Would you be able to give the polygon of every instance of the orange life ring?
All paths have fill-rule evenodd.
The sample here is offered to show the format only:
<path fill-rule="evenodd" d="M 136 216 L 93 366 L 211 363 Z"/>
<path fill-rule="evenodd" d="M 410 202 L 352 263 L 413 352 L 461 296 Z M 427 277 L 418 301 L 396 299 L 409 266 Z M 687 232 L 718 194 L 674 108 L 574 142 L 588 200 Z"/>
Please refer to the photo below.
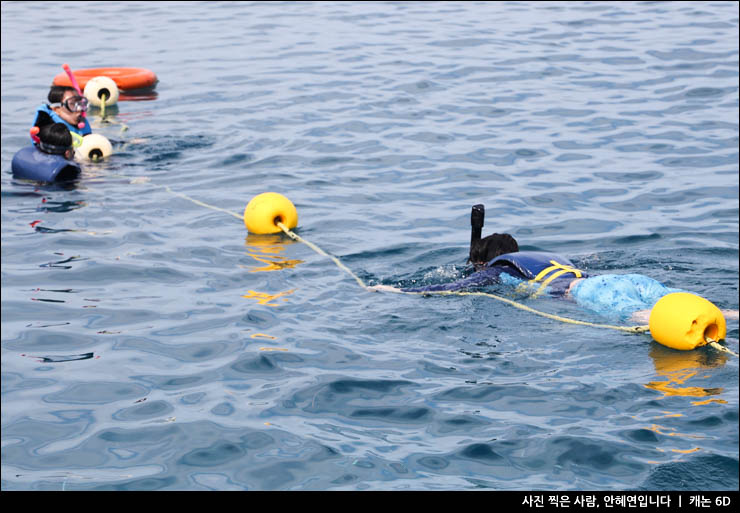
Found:
<path fill-rule="evenodd" d="M 132 90 L 153 88 L 156 84 L 158 80 L 154 72 L 143 68 L 95 68 L 89 69 L 72 70 L 72 72 L 82 90 L 88 81 L 93 78 L 99 76 L 105 76 L 112 79 L 121 90 Z M 73 86 L 66 72 L 62 72 L 54 77 L 53 85 L 66 86 Z"/>

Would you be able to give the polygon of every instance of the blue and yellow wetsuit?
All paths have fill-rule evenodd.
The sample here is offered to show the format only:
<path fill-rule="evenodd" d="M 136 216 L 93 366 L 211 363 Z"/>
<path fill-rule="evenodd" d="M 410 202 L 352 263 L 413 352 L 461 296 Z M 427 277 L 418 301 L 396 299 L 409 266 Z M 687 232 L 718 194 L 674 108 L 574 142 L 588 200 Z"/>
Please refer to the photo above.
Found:
<path fill-rule="evenodd" d="M 569 259 L 553 253 L 533 251 L 523 251 L 501 255 L 487 263 L 485 268 L 472 274 L 466 278 L 452 283 L 401 289 L 405 292 L 418 292 L 453 291 L 481 287 L 498 283 L 514 286 L 518 290 L 533 296 L 547 295 L 558 297 L 570 296 L 581 306 L 605 316 L 625 319 L 638 310 L 649 310 L 664 295 L 682 290 L 668 288 L 655 280 L 643 275 L 635 274 L 590 276 L 583 271 L 577 269 Z M 569 290 L 573 280 L 582 279 Z"/>

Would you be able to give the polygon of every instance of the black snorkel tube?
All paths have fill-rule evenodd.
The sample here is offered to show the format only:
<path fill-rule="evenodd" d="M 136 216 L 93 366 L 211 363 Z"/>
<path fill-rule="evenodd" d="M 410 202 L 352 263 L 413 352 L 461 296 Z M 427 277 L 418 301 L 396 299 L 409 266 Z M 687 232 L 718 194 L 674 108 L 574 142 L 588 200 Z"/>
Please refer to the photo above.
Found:
<path fill-rule="evenodd" d="M 472 206 L 471 217 L 471 235 L 470 250 L 472 253 L 473 245 L 481 239 L 483 224 L 484 226 L 485 209 L 484 205 L 480 204 Z M 469 254 L 469 262 L 472 261 Z"/>

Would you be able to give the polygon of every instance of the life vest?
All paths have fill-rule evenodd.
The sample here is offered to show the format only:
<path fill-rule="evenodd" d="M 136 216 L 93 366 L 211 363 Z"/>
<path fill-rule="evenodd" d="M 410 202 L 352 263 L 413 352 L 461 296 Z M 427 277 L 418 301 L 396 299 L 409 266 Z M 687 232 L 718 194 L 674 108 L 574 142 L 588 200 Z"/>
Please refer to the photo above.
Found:
<path fill-rule="evenodd" d="M 72 132 L 84 136 L 93 132 L 87 118 L 82 118 L 85 125 L 82 129 L 69 123 L 63 119 L 47 104 L 43 104 L 36 110 L 36 118 L 34 118 L 34 125 L 38 116 L 39 112 L 43 112 L 50 116 L 54 122 L 62 123 Z"/>
<path fill-rule="evenodd" d="M 73 161 L 68 160 L 61 155 L 55 155 L 44 153 L 34 146 L 27 146 L 18 151 L 13 157 L 11 166 L 14 178 L 20 179 L 49 182 L 75 179 L 79 175 L 81 170 L 79 164 Z"/>
<path fill-rule="evenodd" d="M 588 277 L 586 273 L 574 267 L 573 263 L 565 257 L 553 253 L 534 251 L 523 251 L 501 255 L 488 262 L 487 267 L 509 266 L 520 274 L 525 280 L 519 287 L 520 291 L 533 290 L 532 296 L 537 296 L 544 292 L 548 286 L 555 288 L 557 292 L 564 293 L 568 286 L 574 279 Z"/>

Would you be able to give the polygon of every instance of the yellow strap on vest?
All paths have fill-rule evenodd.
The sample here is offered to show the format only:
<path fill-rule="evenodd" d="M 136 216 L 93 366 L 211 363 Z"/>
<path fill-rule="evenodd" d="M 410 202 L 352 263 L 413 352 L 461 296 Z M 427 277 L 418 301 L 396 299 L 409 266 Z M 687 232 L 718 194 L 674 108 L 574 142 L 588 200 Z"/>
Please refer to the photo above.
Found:
<path fill-rule="evenodd" d="M 531 297 L 538 297 L 550 283 L 560 276 L 564 274 L 570 273 L 574 274 L 576 278 L 582 278 L 582 272 L 574 267 L 558 263 L 554 260 L 550 260 L 551 266 L 544 269 L 531 281 L 534 282 L 538 282 L 546 277 L 538 289 Z"/>

